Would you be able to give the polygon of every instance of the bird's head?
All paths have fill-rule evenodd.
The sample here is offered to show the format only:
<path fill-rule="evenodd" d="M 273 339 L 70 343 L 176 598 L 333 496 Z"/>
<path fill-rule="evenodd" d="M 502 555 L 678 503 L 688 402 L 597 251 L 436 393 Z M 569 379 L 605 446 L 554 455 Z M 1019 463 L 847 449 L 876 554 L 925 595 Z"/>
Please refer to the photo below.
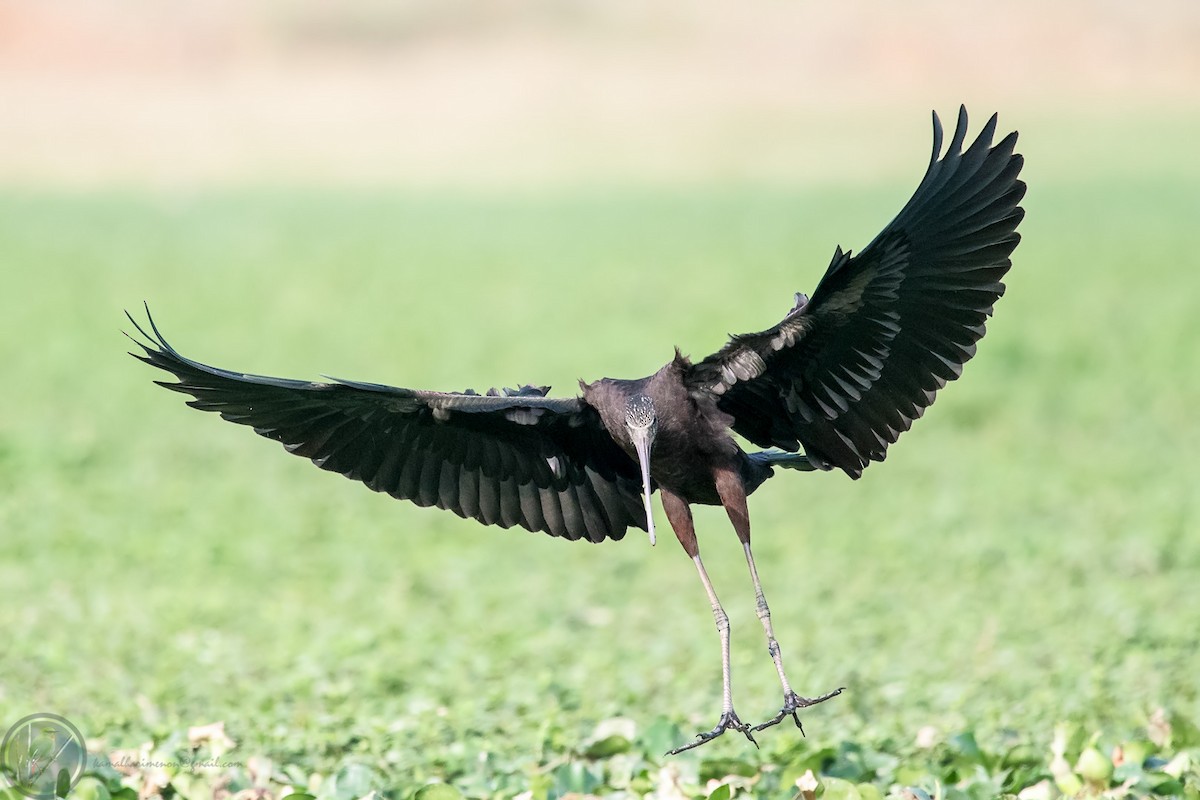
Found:
<path fill-rule="evenodd" d="M 657 431 L 657 419 L 655 406 L 651 398 L 643 394 L 635 394 L 627 400 L 625 408 L 625 420 L 630 439 L 638 458 L 642 478 L 644 499 L 649 539 L 652 547 L 656 541 L 651 502 L 650 465 L 650 454 Z"/>

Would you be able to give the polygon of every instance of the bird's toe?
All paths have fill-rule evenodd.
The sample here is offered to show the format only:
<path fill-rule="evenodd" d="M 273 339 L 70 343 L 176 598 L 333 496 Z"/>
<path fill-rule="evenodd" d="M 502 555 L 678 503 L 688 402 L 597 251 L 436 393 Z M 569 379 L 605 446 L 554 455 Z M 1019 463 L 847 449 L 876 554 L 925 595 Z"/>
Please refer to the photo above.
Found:
<path fill-rule="evenodd" d="M 816 705 L 839 695 L 844 691 L 845 687 L 840 687 L 832 691 L 813 698 L 802 697 L 790 690 L 784 694 L 784 703 L 780 711 L 772 718 L 763 723 L 752 727 L 751 730 L 756 732 L 778 724 L 786 718 L 790 715 L 803 736 L 804 734 L 803 726 L 796 712 L 800 709 Z"/>
<path fill-rule="evenodd" d="M 742 722 L 734 710 L 730 709 L 722 714 L 717 724 L 712 730 L 697 734 L 696 740 L 678 748 L 668 751 L 665 755 L 676 755 L 704 744 L 722 735 L 728 730 L 734 730 L 743 734 L 757 749 L 758 745 L 752 734 L 752 729 L 749 724 Z"/>

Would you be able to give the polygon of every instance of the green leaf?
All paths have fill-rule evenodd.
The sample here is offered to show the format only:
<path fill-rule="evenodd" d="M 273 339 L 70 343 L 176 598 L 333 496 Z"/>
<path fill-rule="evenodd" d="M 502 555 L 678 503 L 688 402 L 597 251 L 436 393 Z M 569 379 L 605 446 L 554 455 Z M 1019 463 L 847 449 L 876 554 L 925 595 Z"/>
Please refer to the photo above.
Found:
<path fill-rule="evenodd" d="M 970 731 L 965 731 L 948 738 L 947 744 L 951 751 L 961 758 L 971 763 L 986 765 L 988 760 L 978 744 L 974 733 Z"/>
<path fill-rule="evenodd" d="M 554 771 L 555 782 L 552 794 L 560 796 L 568 793 L 591 794 L 595 788 L 603 784 L 603 773 L 598 774 L 589 769 L 587 764 L 579 761 L 574 761 L 563 765 Z"/>
<path fill-rule="evenodd" d="M 861 783 L 857 785 L 857 789 L 862 800 L 883 800 L 883 796 L 881 790 L 873 784 L 869 783 Z"/>
<path fill-rule="evenodd" d="M 1152 742 L 1142 739 L 1134 739 L 1122 743 L 1123 758 L 1126 765 L 1131 765 L 1135 766 L 1140 770 L 1143 766 L 1146 760 L 1157 748 Z"/>
<path fill-rule="evenodd" d="M 583 752 L 584 756 L 591 759 L 601 759 L 627 752 L 633 747 L 631 743 L 625 736 L 615 734 L 589 744 Z"/>
<path fill-rule="evenodd" d="M 319 795 L 326 800 L 357 800 L 380 788 L 381 781 L 375 771 L 366 765 L 358 763 L 351 763 L 343 766 L 332 778 L 328 783 L 322 786 Z"/>
<path fill-rule="evenodd" d="M 687 738 L 678 726 L 663 716 L 659 716 L 643 730 L 636 740 L 637 746 L 648 759 L 658 763 L 662 760 L 666 752 L 684 743 Z"/>
<path fill-rule="evenodd" d="M 892 776 L 893 781 L 903 786 L 910 786 L 927 785 L 933 783 L 934 777 L 926 767 L 913 764 L 901 764 L 894 772 Z"/>
<path fill-rule="evenodd" d="M 1018 766 L 1028 766 L 1041 765 L 1043 757 L 1041 750 L 1030 743 L 1022 743 L 1009 748 L 1000 761 L 1001 766 L 1007 768 Z"/>
<path fill-rule="evenodd" d="M 1089 746 L 1082 751 L 1073 770 L 1090 783 L 1106 786 L 1113 775 L 1113 765 L 1111 759 L 1094 746 Z"/>
<path fill-rule="evenodd" d="M 707 800 L 727 800 L 731 797 L 732 791 L 730 785 L 726 783 L 723 783 L 713 790 L 708 796 Z"/>
<path fill-rule="evenodd" d="M 414 800 L 462 800 L 463 796 L 454 786 L 443 783 L 435 783 L 424 786 L 415 793 Z"/>
<path fill-rule="evenodd" d="M 171 787 L 179 797 L 189 800 L 208 800 L 213 797 L 214 789 L 209 773 L 201 771 L 184 771 L 172 778 Z"/>
<path fill-rule="evenodd" d="M 111 795 L 107 787 L 104 782 L 97 778 L 92 776 L 84 776 L 76 786 L 72 794 L 73 800 L 111 800 Z"/>
<path fill-rule="evenodd" d="M 825 800 L 863 800 L 856 784 L 850 781 L 834 777 L 825 777 L 820 780 L 824 791 L 819 795 Z"/>
<path fill-rule="evenodd" d="M 759 766 L 739 759 L 727 758 L 706 758 L 701 761 L 699 775 L 702 783 L 712 780 L 718 780 L 730 775 L 735 775 L 743 777 L 753 777 L 759 773 Z"/>
<path fill-rule="evenodd" d="M 1151 788 L 1151 792 L 1156 795 L 1169 796 L 1180 796 L 1183 792 L 1184 786 L 1182 782 L 1172 778 L 1152 784 Z"/>
<path fill-rule="evenodd" d="M 1170 724 L 1172 733 L 1171 743 L 1176 749 L 1180 749 L 1200 746 L 1200 726 L 1187 716 L 1181 713 L 1173 713 L 1170 718 Z"/>
<path fill-rule="evenodd" d="M 63 768 L 58 771 L 56 778 L 56 784 L 55 793 L 57 797 L 64 798 L 71 792 L 71 774 L 67 769 Z"/>
<path fill-rule="evenodd" d="M 240 791 L 253 788 L 253 783 L 245 769 L 239 767 L 229 770 L 225 773 L 226 787 L 231 793 L 235 794 Z"/>
<path fill-rule="evenodd" d="M 532 796 L 533 800 L 546 800 L 553 785 L 554 781 L 550 775 L 543 773 L 537 773 L 529 779 L 528 788 Z"/>
<path fill-rule="evenodd" d="M 823 770 L 828 775 L 854 782 L 858 782 L 873 777 L 871 768 L 867 765 L 862 746 L 852 742 L 843 742 L 839 747 L 834 761 Z"/>

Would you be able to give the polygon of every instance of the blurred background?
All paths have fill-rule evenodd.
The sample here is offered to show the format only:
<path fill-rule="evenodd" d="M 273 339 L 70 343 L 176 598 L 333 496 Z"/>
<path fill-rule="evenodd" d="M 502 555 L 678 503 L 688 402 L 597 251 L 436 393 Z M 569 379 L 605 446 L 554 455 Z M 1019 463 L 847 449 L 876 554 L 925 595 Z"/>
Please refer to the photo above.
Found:
<path fill-rule="evenodd" d="M 189 727 L 223 720 L 241 758 L 267 753 L 298 788 L 353 767 L 373 776 L 321 797 L 340 800 L 436 778 L 509 797 L 569 768 L 599 721 L 631 719 L 649 763 L 716 719 L 720 667 L 709 608 L 692 569 L 668 534 L 653 551 L 639 535 L 600 548 L 484 526 L 368 493 L 152 386 L 152 371 L 128 358 L 123 313 L 148 300 L 164 333 L 184 354 L 227 368 L 301 378 L 321 373 L 430 389 L 548 384 L 569 395 L 578 379 L 648 375 L 671 357 L 673 345 L 702 358 L 734 332 L 766 328 L 815 286 L 836 245 L 860 250 L 904 204 L 928 162 L 931 109 L 951 128 L 960 102 L 971 111 L 971 138 L 994 110 L 1027 158 L 1024 238 L 979 356 L 914 428 L 856 483 L 839 474 L 781 475 L 752 498 L 757 557 L 794 685 L 810 695 L 845 684 L 851 691 L 807 717 L 808 740 L 778 727 L 757 752 L 734 740 L 704 748 L 767 786 L 841 754 L 841 775 L 864 781 L 951 785 L 951 736 L 968 731 L 988 754 L 1028 748 L 1029 782 L 1044 778 L 1056 725 L 1144 741 L 1150 720 L 1199 720 L 1200 560 L 1200 4 L 1194 0 L 817 2 L 405 0 L 0 0 L 0 427 L 0 723 L 43 709 L 68 716 L 102 749 L 144 745 L 190 754 Z M 720 510 L 696 512 L 707 565 L 733 622 L 735 694 L 743 720 L 773 715 L 778 700 L 740 551 Z M 636 768 L 600 759 L 587 765 L 608 786 Z M 977 796 L 1024 788 L 1010 768 Z M 173 790 L 191 799 L 217 790 L 181 778 Z"/>
<path fill-rule="evenodd" d="M 1104 2 L 906 3 L 660 2 L 426 0 L 323 2 L 319 0 L 173 0 L 5 0 L 0 6 L 0 102 L 6 110 L 0 176 L 6 183 L 70 185 L 184 185 L 264 181 L 512 186 L 570 182 L 717 180 L 879 180 L 880 172 L 908 164 L 927 131 L 913 120 L 934 108 L 951 115 L 960 102 L 982 114 L 1001 109 L 1008 123 L 1075 120 L 1052 140 L 1029 142 L 1084 171 L 1097 158 L 1119 162 L 1123 152 L 1097 153 L 1095 125 L 1121 124 L 1125 148 L 1187 142 L 1196 129 L 1176 130 L 1198 103 L 1200 10 L 1189 0 Z"/>

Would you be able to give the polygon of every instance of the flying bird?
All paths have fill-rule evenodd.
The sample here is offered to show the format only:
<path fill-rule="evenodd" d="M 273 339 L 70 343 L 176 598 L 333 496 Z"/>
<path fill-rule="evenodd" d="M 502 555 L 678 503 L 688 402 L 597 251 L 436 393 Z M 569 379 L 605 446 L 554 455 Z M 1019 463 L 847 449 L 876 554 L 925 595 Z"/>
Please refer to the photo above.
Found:
<path fill-rule="evenodd" d="M 188 405 L 253 429 L 321 468 L 361 482 L 373 490 L 506 528 L 517 526 L 571 540 L 620 540 L 631 526 L 656 539 L 650 497 L 657 488 L 667 519 L 703 583 L 720 636 L 723 698 L 717 725 L 670 753 L 683 752 L 734 729 L 747 737 L 790 716 L 799 727 L 798 710 L 828 700 L 842 688 L 812 697 L 799 696 L 788 680 L 753 556 L 747 498 L 779 468 L 805 471 L 838 469 L 855 479 L 914 423 L 974 354 L 1020 238 L 1023 157 L 1014 153 L 1016 131 L 994 144 L 995 114 L 966 149 L 967 113 L 960 107 L 955 133 L 944 155 L 942 125 L 934 112 L 932 155 L 925 175 L 902 211 L 857 255 L 839 248 L 810 298 L 798 293 L 794 306 L 778 324 L 760 332 L 733 336 L 719 351 L 695 363 L 679 353 L 648 378 L 581 381 L 577 397 L 549 397 L 548 387 L 526 386 L 483 394 L 418 390 L 345 380 L 309 382 L 228 371 L 188 359 L 167 343 L 147 311 L 148 330 L 129 317 L 142 337 L 135 357 L 176 377 L 164 387 L 192 396 Z M 691 509 L 692 504 L 723 505 L 744 552 L 767 645 L 782 687 L 783 704 L 777 715 L 754 727 L 742 721 L 734 710 L 731 687 L 729 622 L 701 560 Z M 746 453 L 733 434 L 765 450 Z"/>

